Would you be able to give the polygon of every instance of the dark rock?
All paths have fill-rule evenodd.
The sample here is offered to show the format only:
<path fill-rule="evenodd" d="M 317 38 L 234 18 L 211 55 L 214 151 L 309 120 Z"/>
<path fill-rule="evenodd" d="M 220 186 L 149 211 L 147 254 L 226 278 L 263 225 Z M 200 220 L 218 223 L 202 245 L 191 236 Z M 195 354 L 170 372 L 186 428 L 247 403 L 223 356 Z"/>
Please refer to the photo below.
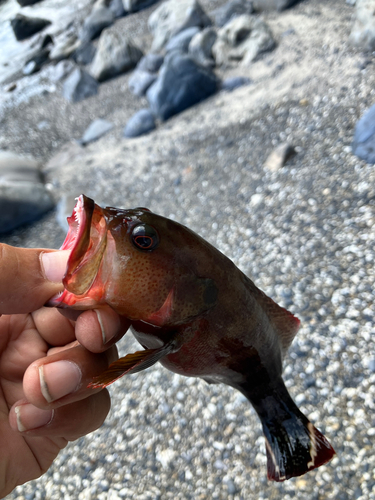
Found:
<path fill-rule="evenodd" d="M 367 110 L 357 123 L 355 129 L 354 138 L 352 146 L 353 153 L 370 164 L 375 164 L 375 103 Z"/>
<path fill-rule="evenodd" d="M 189 45 L 192 39 L 196 34 L 200 32 L 200 28 L 194 26 L 184 30 L 170 38 L 168 42 L 165 47 L 165 52 L 172 52 L 174 49 L 183 53 L 187 53 Z"/>
<path fill-rule="evenodd" d="M 180 54 L 175 52 L 167 56 L 163 65 L 161 68 L 159 76 L 155 83 L 151 86 L 147 92 L 147 97 L 152 112 L 162 120 L 165 120 L 191 106 L 205 99 L 217 91 L 219 81 L 212 71 L 197 64 L 191 56 Z"/>
<path fill-rule="evenodd" d="M 113 128 L 113 124 L 106 120 L 102 119 L 95 119 L 89 126 L 84 133 L 82 138 L 80 142 L 83 145 L 95 141 L 104 135 L 108 132 Z"/>
<path fill-rule="evenodd" d="M 139 70 L 135 70 L 129 80 L 128 84 L 129 88 L 134 95 L 140 96 L 144 96 L 149 87 L 154 83 L 157 78 L 157 74 L 146 71 Z"/>
<path fill-rule="evenodd" d="M 228 78 L 221 83 L 221 90 L 227 91 L 230 92 L 242 86 L 249 85 L 252 83 L 252 79 L 245 77 L 230 77 L 232 78 Z"/>
<path fill-rule="evenodd" d="M 51 21 L 45 19 L 34 17 L 28 17 L 22 14 L 18 13 L 15 18 L 10 21 L 15 36 L 18 41 L 23 40 L 28 38 L 34 34 L 40 31 L 50 24 L 51 24 Z"/>
<path fill-rule="evenodd" d="M 42 183 L 38 184 L 29 182 L 8 182 L 0 184 L 0 210 L 2 214 L 0 225 L 0 233 L 8 232 L 23 224 L 29 223 L 39 218 L 45 213 L 53 208 L 53 202 L 49 193 Z"/>
<path fill-rule="evenodd" d="M 375 50 L 375 0 L 358 0 L 356 7 L 355 22 L 348 41 L 354 46 L 366 52 L 371 52 Z"/>
<path fill-rule="evenodd" d="M 252 14 L 254 10 L 253 6 L 252 1 L 248 0 L 230 0 L 220 8 L 216 9 L 213 13 L 215 25 L 219 27 L 222 27 L 234 18 L 239 16 L 243 14 Z"/>
<path fill-rule="evenodd" d="M 83 70 L 77 67 L 78 68 L 74 69 L 64 83 L 63 88 L 63 94 L 66 99 L 73 102 L 77 102 L 89 97 L 97 94 L 98 90 L 98 83 L 93 77 Z"/>
<path fill-rule="evenodd" d="M 40 172 L 38 163 L 34 160 L 22 157 L 6 151 L 0 151 L 0 208 L 1 212 L 0 225 L 0 233 L 7 232 L 23 224 L 33 221 L 52 208 L 53 204 L 51 197 L 42 182 L 42 177 Z"/>
<path fill-rule="evenodd" d="M 235 18 L 219 30 L 217 40 L 213 46 L 212 51 L 217 65 L 227 64 L 234 61 L 242 60 L 243 65 L 248 65 L 264 52 L 271 50 L 275 47 L 275 42 L 271 32 L 267 24 L 260 18 L 244 14 Z"/>
<path fill-rule="evenodd" d="M 212 24 L 210 19 L 206 14 L 197 0 L 168 0 L 160 5 L 151 15 L 148 22 L 150 32 L 153 34 L 154 38 L 152 45 L 152 51 L 159 51 L 168 41 L 171 37 L 185 29 L 194 26 L 203 28 Z"/>
<path fill-rule="evenodd" d="M 131 138 L 143 135 L 155 129 L 155 120 L 154 116 L 149 109 L 142 109 L 130 118 L 125 127 L 123 133 L 124 137 Z"/>
<path fill-rule="evenodd" d="M 109 8 L 113 14 L 115 18 L 119 18 L 125 15 L 126 13 L 122 0 L 111 0 L 110 5 L 109 3 Z"/>
<path fill-rule="evenodd" d="M 165 58 L 161 55 L 153 53 L 149 53 L 143 57 L 142 58 L 137 65 L 136 70 L 140 70 L 145 71 L 152 73 L 154 73 L 158 72 Z"/>
<path fill-rule="evenodd" d="M 123 4 L 125 11 L 130 12 L 136 12 L 143 9 L 148 7 L 153 4 L 158 0 L 123 0 Z"/>
<path fill-rule="evenodd" d="M 95 56 L 96 52 L 96 48 L 92 43 L 87 41 L 88 42 L 82 42 L 74 51 L 71 56 L 74 61 L 78 64 L 85 65 L 90 64 L 93 60 Z"/>
<path fill-rule="evenodd" d="M 285 9 L 294 5 L 300 1 L 298 0 L 253 0 L 253 6 L 256 11 L 260 11 L 273 10 L 281 11 Z"/>
<path fill-rule="evenodd" d="M 91 67 L 91 74 L 99 81 L 103 81 L 107 79 L 118 75 L 125 72 L 134 67 L 143 55 L 142 51 L 133 44 L 131 40 L 123 36 L 116 31 L 109 29 L 103 32 L 100 38 L 97 51 Z"/>
<path fill-rule="evenodd" d="M 38 51 L 31 57 L 26 61 L 25 68 L 27 65 L 31 65 L 33 62 L 38 71 L 40 70 L 41 66 L 49 60 L 49 55 L 50 51 L 48 47 Z"/>
<path fill-rule="evenodd" d="M 52 36 L 50 34 L 46 34 L 46 35 L 42 37 L 42 39 L 40 43 L 40 47 L 41 49 L 45 48 L 49 45 L 54 43 Z"/>
<path fill-rule="evenodd" d="M 36 3 L 40 2 L 42 0 L 17 0 L 17 1 L 22 7 L 26 6 L 33 5 Z"/>
<path fill-rule="evenodd" d="M 99 36 L 102 31 L 107 27 L 113 24 L 114 19 L 114 15 L 112 11 L 108 8 L 104 7 L 100 7 L 96 9 L 93 9 L 90 15 L 86 19 L 81 29 L 79 34 L 79 38 L 84 41 L 89 41 Z"/>
<path fill-rule="evenodd" d="M 208 27 L 196 34 L 192 39 L 189 45 L 188 50 L 189 54 L 200 64 L 204 66 L 214 66 L 215 62 L 214 63 L 212 52 L 212 48 L 217 38 L 217 34 L 216 29 L 212 27 Z"/>

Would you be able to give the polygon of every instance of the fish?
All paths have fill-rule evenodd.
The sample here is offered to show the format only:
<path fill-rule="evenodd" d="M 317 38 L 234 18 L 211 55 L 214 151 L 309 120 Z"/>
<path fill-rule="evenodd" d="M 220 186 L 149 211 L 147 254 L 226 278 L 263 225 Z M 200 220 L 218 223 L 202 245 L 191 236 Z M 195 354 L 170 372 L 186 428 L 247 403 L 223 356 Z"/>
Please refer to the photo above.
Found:
<path fill-rule="evenodd" d="M 298 318 L 267 296 L 226 256 L 196 233 L 179 223 L 152 212 L 145 208 L 123 209 L 112 207 L 102 208 L 91 199 L 82 194 L 77 200 L 72 216 L 68 218 L 69 229 L 61 249 L 71 250 L 63 282 L 64 290 L 48 302 L 50 306 L 83 310 L 109 305 L 120 315 L 129 319 L 133 333 L 143 349 L 126 355 L 114 362 L 91 382 L 90 387 L 104 388 L 124 375 L 139 372 L 159 362 L 166 368 L 181 375 L 200 378 L 211 384 L 223 383 L 241 392 L 249 401 L 260 418 L 265 439 L 268 479 L 279 482 L 302 475 L 327 463 L 336 453 L 325 437 L 298 408 L 292 399 L 282 379 L 283 360 L 300 326 Z"/>

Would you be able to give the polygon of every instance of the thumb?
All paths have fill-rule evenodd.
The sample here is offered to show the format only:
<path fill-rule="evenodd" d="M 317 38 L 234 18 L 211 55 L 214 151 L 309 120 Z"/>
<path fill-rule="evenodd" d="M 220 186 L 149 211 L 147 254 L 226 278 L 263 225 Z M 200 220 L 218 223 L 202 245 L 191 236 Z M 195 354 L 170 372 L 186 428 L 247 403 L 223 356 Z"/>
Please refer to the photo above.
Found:
<path fill-rule="evenodd" d="M 7 314 L 28 313 L 38 309 L 44 305 L 52 296 L 63 289 L 62 280 L 66 268 L 69 251 L 58 251 L 39 249 L 27 249 L 14 247 L 0 243 L 0 314 Z"/>

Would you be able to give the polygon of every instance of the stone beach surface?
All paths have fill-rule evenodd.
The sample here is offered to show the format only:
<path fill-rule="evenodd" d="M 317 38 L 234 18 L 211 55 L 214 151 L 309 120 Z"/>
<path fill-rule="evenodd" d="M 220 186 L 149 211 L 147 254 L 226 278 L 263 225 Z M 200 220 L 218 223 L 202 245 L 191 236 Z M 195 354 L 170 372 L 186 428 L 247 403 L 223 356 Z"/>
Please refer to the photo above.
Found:
<path fill-rule="evenodd" d="M 161 123 L 149 134 L 136 138 L 123 138 L 123 130 L 130 117 L 147 105 L 146 97 L 134 97 L 128 86 L 132 71 L 101 83 L 98 94 L 73 104 L 62 96 L 62 82 L 50 80 L 55 67 L 45 65 L 39 73 L 17 80 L 14 91 L 7 90 L 12 81 L 4 81 L 0 89 L 0 148 L 35 158 L 41 165 L 47 187 L 58 206 L 58 218 L 71 211 L 73 198 L 83 192 L 100 204 L 127 207 L 143 206 L 189 226 L 226 254 L 266 293 L 301 319 L 302 325 L 284 362 L 284 381 L 299 407 L 332 443 L 338 455 L 328 464 L 299 478 L 276 484 L 266 480 L 265 447 L 260 422 L 244 396 L 230 388 L 172 374 L 158 364 L 136 375 L 125 376 L 109 388 L 113 407 L 101 429 L 65 447 L 45 476 L 17 488 L 6 500 L 58 499 L 87 500 L 221 499 L 240 500 L 375 500 L 375 342 L 374 338 L 375 230 L 375 167 L 356 157 L 351 148 L 356 122 L 375 101 L 374 54 L 362 52 L 348 44 L 356 7 L 342 0 L 304 0 L 281 12 L 272 11 L 261 14 L 276 40 L 276 48 L 248 65 L 233 64 L 215 69 L 219 78 L 246 77 L 247 84 L 230 92 L 222 90 L 203 102 Z M 59 248 L 66 234 L 56 220 L 56 211 L 51 211 L 37 222 L 0 236 L 1 241 L 16 246 Z M 143 53 L 149 52 L 153 39 L 147 28 L 148 19 L 159 3 L 116 21 L 116 28 L 126 30 Z M 79 142 L 90 124 L 100 118 L 114 126 L 97 140 L 84 146 Z M 283 156 L 281 163 L 266 161 L 281 144 L 289 144 L 296 154 Z M 118 345 L 121 355 L 140 348 L 129 332 Z M 207 15 L 226 2 L 217 0 L 200 0 Z"/>

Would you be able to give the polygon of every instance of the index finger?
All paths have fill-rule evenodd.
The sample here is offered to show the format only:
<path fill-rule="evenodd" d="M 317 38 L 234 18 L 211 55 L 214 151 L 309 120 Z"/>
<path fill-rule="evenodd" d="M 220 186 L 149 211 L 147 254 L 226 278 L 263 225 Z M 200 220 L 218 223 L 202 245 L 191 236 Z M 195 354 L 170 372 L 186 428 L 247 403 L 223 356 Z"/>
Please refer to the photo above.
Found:
<path fill-rule="evenodd" d="M 0 314 L 9 314 L 28 313 L 38 309 L 44 305 L 52 296 L 62 290 L 63 286 L 61 281 L 65 272 L 69 251 L 57 251 L 41 249 L 31 249 L 19 248 L 0 243 Z"/>

